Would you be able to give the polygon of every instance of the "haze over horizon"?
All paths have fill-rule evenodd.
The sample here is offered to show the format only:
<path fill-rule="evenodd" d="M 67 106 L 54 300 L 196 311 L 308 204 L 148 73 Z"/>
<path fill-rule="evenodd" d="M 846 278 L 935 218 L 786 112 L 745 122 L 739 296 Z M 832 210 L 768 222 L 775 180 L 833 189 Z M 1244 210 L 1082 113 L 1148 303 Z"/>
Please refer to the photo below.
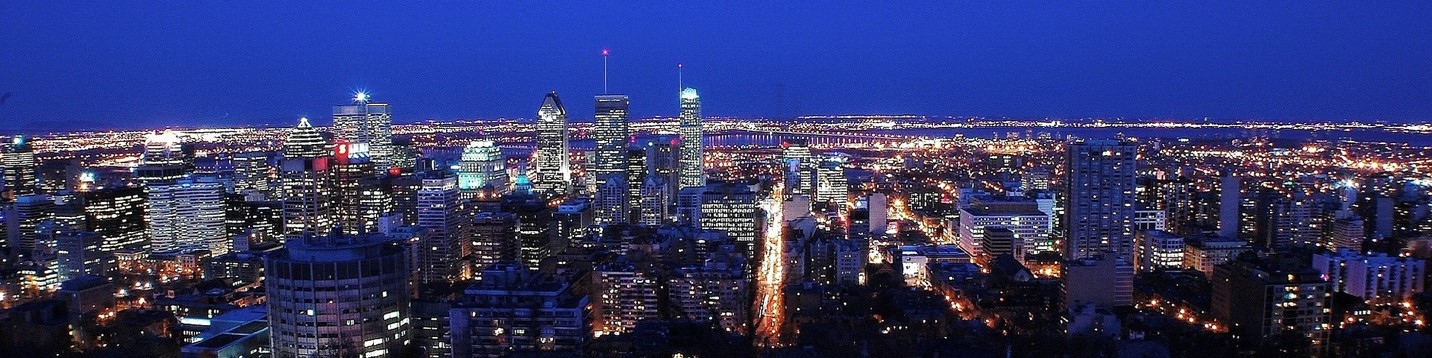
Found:
<path fill-rule="evenodd" d="M 591 95 L 601 92 L 601 48 L 611 48 L 610 92 L 631 95 L 633 117 L 676 115 L 677 63 L 685 64 L 685 85 L 699 89 L 709 116 L 771 117 L 779 115 L 869 113 L 1009 117 L 1242 118 L 1264 120 L 1432 121 L 1432 13 L 1432 3 L 1375 4 L 1282 2 L 1219 5 L 1159 3 L 1075 4 L 1041 1 L 1015 4 L 743 4 L 739 8 L 723 3 L 590 4 L 441 2 L 395 5 L 373 2 L 349 4 L 151 3 L 0 3 L 0 92 L 13 94 L 0 106 L 0 121 L 16 131 L 112 127 L 135 128 L 284 124 L 305 115 L 324 125 L 329 122 L 329 109 L 360 88 L 393 105 L 396 121 L 533 117 L 544 93 L 558 90 L 575 120 L 591 118 Z"/>

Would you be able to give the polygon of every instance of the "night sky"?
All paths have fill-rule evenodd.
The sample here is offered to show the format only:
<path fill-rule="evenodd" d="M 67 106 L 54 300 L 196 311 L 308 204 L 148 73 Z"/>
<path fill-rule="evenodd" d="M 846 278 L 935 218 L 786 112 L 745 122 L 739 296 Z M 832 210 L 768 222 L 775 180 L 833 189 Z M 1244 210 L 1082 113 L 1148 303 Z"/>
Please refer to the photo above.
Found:
<path fill-rule="evenodd" d="M 333 1 L 263 4 L 244 2 L 179 2 L 0 1 L 0 92 L 13 94 L 0 108 L 0 131 L 292 123 L 300 114 L 328 124 L 331 105 L 344 103 L 354 90 L 365 89 L 377 100 L 393 103 L 397 120 L 533 117 L 546 91 L 558 90 L 575 121 L 591 118 L 593 95 L 601 91 L 601 48 L 611 48 L 611 92 L 631 94 L 634 116 L 677 114 L 676 63 L 685 63 L 685 83 L 701 90 L 707 116 L 773 116 L 779 114 L 896 113 L 1028 117 L 1237 118 L 1289 120 L 1432 120 L 1432 2 L 1262 1 L 1239 2 L 1133 1 L 1116 4 L 1046 1 L 953 5 L 938 1 L 771 4 L 764 2 L 632 2 L 425 1 L 421 4 Z"/>

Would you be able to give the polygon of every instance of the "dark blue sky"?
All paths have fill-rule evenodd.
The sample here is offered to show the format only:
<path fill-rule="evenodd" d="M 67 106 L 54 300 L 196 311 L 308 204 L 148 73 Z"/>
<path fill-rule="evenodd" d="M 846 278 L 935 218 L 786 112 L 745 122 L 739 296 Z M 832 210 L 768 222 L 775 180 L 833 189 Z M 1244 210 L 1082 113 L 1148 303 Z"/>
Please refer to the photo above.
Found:
<path fill-rule="evenodd" d="M 326 124 L 330 105 L 343 103 L 354 89 L 365 88 L 378 100 L 392 102 L 399 121 L 464 118 L 532 117 L 545 91 L 558 90 L 576 119 L 591 117 L 591 96 L 601 90 L 599 49 L 611 47 L 611 90 L 631 95 L 635 116 L 670 115 L 677 112 L 675 63 L 686 63 L 686 83 L 701 90 L 708 115 L 759 116 L 777 114 L 777 85 L 783 85 L 786 114 L 905 113 L 1031 117 L 1193 117 L 1326 120 L 1341 119 L 1432 120 L 1432 2 L 1402 1 L 1393 4 L 1305 1 L 1240 2 L 1145 1 L 1098 4 L 1058 1 L 1026 1 L 953 5 L 938 1 L 771 4 L 764 2 L 607 2 L 447 1 L 412 4 L 336 1 L 257 4 L 246 2 L 170 2 L 0 1 L 0 92 L 14 93 L 0 108 L 1 131 L 72 128 L 287 123 L 304 114 Z"/>

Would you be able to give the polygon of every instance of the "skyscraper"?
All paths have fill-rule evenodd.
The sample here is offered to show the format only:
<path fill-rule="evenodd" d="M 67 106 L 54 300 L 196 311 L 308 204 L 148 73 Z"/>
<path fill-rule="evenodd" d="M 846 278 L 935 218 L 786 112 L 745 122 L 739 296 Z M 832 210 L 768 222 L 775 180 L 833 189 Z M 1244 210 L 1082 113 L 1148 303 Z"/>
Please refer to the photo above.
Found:
<path fill-rule="evenodd" d="M 145 189 L 138 187 L 120 187 L 92 191 L 84 194 L 83 204 L 85 230 L 95 232 L 102 237 L 101 249 L 106 252 L 113 252 L 123 249 L 134 249 L 139 250 L 148 249 L 149 244 L 145 230 L 145 209 L 146 205 Z"/>
<path fill-rule="evenodd" d="M 416 265 L 421 283 L 448 282 L 462 279 L 464 274 L 462 261 L 470 252 L 471 246 L 465 231 L 468 227 L 469 218 L 459 208 L 459 194 L 456 177 L 446 172 L 434 172 L 432 176 L 422 179 L 422 185 L 417 194 L 417 226 L 427 229 L 428 233 L 418 244 L 416 256 L 417 260 Z"/>
<path fill-rule="evenodd" d="M 475 217 L 472 223 L 472 251 L 474 271 L 480 272 L 499 262 L 511 262 L 519 260 L 521 246 L 518 240 L 516 215 L 505 212 L 479 212 Z"/>
<path fill-rule="evenodd" d="M 807 140 L 803 138 L 792 138 L 782 142 L 783 151 L 782 157 L 786 165 L 785 172 L 785 187 L 787 196 L 804 195 L 811 195 L 813 190 L 812 183 L 815 167 L 812 157 L 812 153 Z"/>
<path fill-rule="evenodd" d="M 588 169 L 589 175 L 593 177 L 599 191 L 596 203 L 597 220 L 602 224 L 620 222 L 624 219 L 629 201 L 625 199 L 629 190 L 609 190 L 607 183 L 613 180 L 621 180 L 625 185 L 627 167 L 626 152 L 628 140 L 628 116 L 629 98 L 624 95 L 600 95 L 595 97 L 596 105 L 594 132 L 595 148 L 594 166 Z M 622 198 L 602 198 L 603 195 L 616 195 Z"/>
<path fill-rule="evenodd" d="M 703 150 L 702 149 L 703 142 L 702 119 L 700 100 L 696 90 L 692 88 L 684 88 L 680 94 L 680 100 L 681 109 L 680 118 L 681 152 L 680 181 L 678 190 L 686 188 L 701 187 L 705 185 Z"/>
<path fill-rule="evenodd" d="M 283 202 L 284 228 L 283 232 L 285 240 L 297 239 L 310 235 L 321 235 L 331 230 L 334 224 L 332 205 L 332 189 L 330 173 L 331 157 L 327 143 L 309 123 L 306 118 L 302 118 L 297 126 L 291 131 L 285 144 L 280 175 L 282 185 L 281 195 Z"/>
<path fill-rule="evenodd" d="M 535 167 L 534 191 L 544 197 L 567 194 L 571 189 L 571 170 L 570 166 L 567 115 L 556 92 L 551 92 L 546 95 L 538 112 Z"/>
<path fill-rule="evenodd" d="M 763 215 L 756 192 L 750 184 L 731 182 L 721 182 L 707 185 L 702 198 L 699 219 L 701 229 L 724 232 L 747 254 L 752 254 L 757 236 L 763 229 Z"/>
<path fill-rule="evenodd" d="M 193 172 L 191 160 L 185 152 L 182 141 L 175 132 L 167 130 L 161 133 L 149 135 L 146 140 L 145 149 L 140 163 L 135 170 L 135 177 L 142 183 L 162 182 L 175 180 L 186 177 Z"/>
<path fill-rule="evenodd" d="M 151 183 L 147 189 L 149 206 L 146 214 L 151 241 L 151 252 L 158 254 L 179 254 L 190 253 L 197 250 L 208 250 L 215 256 L 227 253 L 231 243 L 225 233 L 225 212 L 223 204 L 224 186 L 208 178 Z"/>
<path fill-rule="evenodd" d="M 271 153 L 265 152 L 246 152 L 233 155 L 230 159 L 234 172 L 234 192 L 243 194 L 256 193 L 261 197 L 267 200 L 272 200 L 273 194 L 270 174 L 273 168 L 269 161 Z"/>
<path fill-rule="evenodd" d="M 384 172 L 395 164 L 395 151 L 392 139 L 392 119 L 389 104 L 379 102 L 371 102 L 367 93 L 359 92 L 353 98 L 352 104 L 333 106 L 334 134 L 335 139 L 342 140 L 355 144 L 361 143 L 368 145 L 370 154 L 375 167 L 375 175 Z"/>
<path fill-rule="evenodd" d="M 400 243 L 378 234 L 354 237 L 335 232 L 330 235 L 306 237 L 288 242 L 283 249 L 266 256 L 264 281 L 268 297 L 269 323 L 273 356 L 289 358 L 324 356 L 343 357 L 374 357 L 400 354 L 410 337 L 409 286 L 404 250 Z"/>
<path fill-rule="evenodd" d="M 1125 142 L 1109 140 L 1086 140 L 1069 143 L 1066 159 L 1065 188 L 1066 211 L 1063 226 L 1066 230 L 1064 256 L 1069 259 L 1078 259 L 1098 255 L 1104 252 L 1114 252 L 1118 259 L 1132 262 L 1135 201 L 1137 145 Z"/>
<path fill-rule="evenodd" d="M 4 215 L 6 232 L 8 235 L 6 244 L 12 255 L 21 254 L 27 256 L 33 255 L 37 251 L 45 251 L 53 248 L 46 246 L 41 238 L 40 229 L 43 223 L 54 218 L 56 210 L 55 202 L 51 196 L 42 194 L 31 194 L 18 197 L 5 211 Z"/>
<path fill-rule="evenodd" d="M 17 135 L 12 139 L 12 143 L 0 155 L 0 168 L 3 168 L 3 176 L 0 180 L 4 185 L 0 191 L 0 196 L 4 196 L 7 191 L 11 198 L 23 195 L 36 194 L 37 190 L 36 158 L 31 146 L 25 137 Z"/>
<path fill-rule="evenodd" d="M 387 193 L 379 189 L 379 179 L 373 175 L 374 169 L 366 145 L 341 142 L 334 146 L 333 155 L 330 162 L 332 201 L 331 205 L 334 224 L 338 225 L 346 234 L 357 235 L 377 231 L 379 217 L 392 211 L 392 206 Z"/>
<path fill-rule="evenodd" d="M 509 184 L 505 157 L 499 147 L 491 140 L 472 141 L 463 149 L 458 172 L 458 185 L 463 199 L 468 199 L 505 194 L 509 189 Z"/>

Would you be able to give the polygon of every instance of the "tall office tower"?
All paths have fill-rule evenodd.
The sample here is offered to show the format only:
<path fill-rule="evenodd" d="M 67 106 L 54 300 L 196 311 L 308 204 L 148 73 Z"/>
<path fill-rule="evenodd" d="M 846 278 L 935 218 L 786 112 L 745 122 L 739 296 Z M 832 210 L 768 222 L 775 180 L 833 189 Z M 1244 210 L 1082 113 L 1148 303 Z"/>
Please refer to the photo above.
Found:
<path fill-rule="evenodd" d="M 509 187 L 506 160 L 500 148 L 491 140 L 472 141 L 463 149 L 458 172 L 458 184 L 462 199 L 467 200 L 479 197 L 494 197 L 509 192 Z"/>
<path fill-rule="evenodd" d="M 207 250 L 216 256 L 227 253 L 231 243 L 225 233 L 224 186 L 209 178 L 183 179 L 177 181 L 151 183 L 147 190 L 149 206 L 146 215 L 149 228 L 152 252 L 158 254 L 186 254 L 198 250 Z"/>
<path fill-rule="evenodd" d="M 280 170 L 281 196 L 283 203 L 284 227 L 284 240 L 298 239 L 306 236 L 316 236 L 328 233 L 334 225 L 331 174 L 331 151 L 325 139 L 311 126 L 306 118 L 301 118 L 299 124 L 290 133 L 288 139 L 284 144 L 283 158 Z"/>
<path fill-rule="evenodd" d="M 465 290 L 460 301 L 450 311 L 452 357 L 502 357 L 530 352 L 553 353 L 566 352 L 577 355 L 588 335 L 587 318 L 588 296 L 582 293 L 567 280 L 524 268 L 520 264 L 506 263 L 492 267 L 481 273 L 482 279 Z"/>
<path fill-rule="evenodd" d="M 812 194 L 812 182 L 815 165 L 812 159 L 812 153 L 807 140 L 796 138 L 794 139 L 787 139 L 782 142 L 783 151 L 782 158 L 785 163 L 785 183 L 787 196 L 808 195 Z"/>
<path fill-rule="evenodd" d="M 392 211 L 391 201 L 386 192 L 380 189 L 379 179 L 372 174 L 374 170 L 366 145 L 341 142 L 334 146 L 334 154 L 330 163 L 332 199 L 333 222 L 349 235 L 357 235 L 377 231 L 379 218 Z"/>
<path fill-rule="evenodd" d="M 676 190 L 695 187 L 705 187 L 705 180 L 703 150 L 703 137 L 702 118 L 700 100 L 696 90 L 692 88 L 684 88 L 680 94 L 681 101 L 680 126 L 681 143 L 680 148 L 680 176 L 679 185 L 675 185 Z"/>
<path fill-rule="evenodd" d="M 1064 223 L 1066 229 L 1064 255 L 1067 259 L 1077 259 L 1100 254 L 1104 252 L 1114 252 L 1119 260 L 1132 260 L 1133 248 L 1133 227 L 1137 145 L 1125 142 L 1108 140 L 1085 140 L 1068 144 L 1065 185 L 1063 198 L 1067 201 Z"/>
<path fill-rule="evenodd" d="M 627 191 L 625 196 L 629 202 L 625 202 L 626 210 L 626 215 L 627 223 L 635 223 L 639 221 L 642 216 L 641 209 L 642 198 L 641 197 L 641 190 L 647 176 L 647 162 L 646 149 L 639 147 L 631 146 L 626 149 L 626 160 L 625 181 L 627 184 Z"/>
<path fill-rule="evenodd" d="M 659 135 L 648 135 L 637 138 L 636 144 L 645 149 L 645 157 L 643 161 L 646 165 L 644 169 L 646 175 L 652 175 L 656 176 L 669 185 L 667 197 L 674 198 L 679 189 L 681 158 L 679 137 L 663 134 Z M 668 212 L 675 203 L 668 203 Z M 645 175 L 640 179 L 645 181 Z"/>
<path fill-rule="evenodd" d="M 285 248 L 266 256 L 264 266 L 264 283 L 268 297 L 269 326 L 273 356 L 287 358 L 328 356 L 333 357 L 374 357 L 395 355 L 403 351 L 410 337 L 409 287 L 407 266 L 404 248 L 400 242 L 379 234 L 372 234 L 355 237 L 336 232 L 323 236 L 309 236 L 287 242 Z"/>
<path fill-rule="evenodd" d="M 84 194 L 83 204 L 85 231 L 95 232 L 102 237 L 101 250 L 112 253 L 124 249 L 141 251 L 149 249 L 149 243 L 145 225 L 147 201 L 144 189 L 139 187 L 120 187 L 91 191 Z"/>
<path fill-rule="evenodd" d="M 3 170 L 0 180 L 4 185 L 0 191 L 0 197 L 17 197 L 23 195 L 37 194 L 38 181 L 36 171 L 36 159 L 31 145 L 25 137 L 17 135 L 7 147 L 5 151 L 0 152 L 0 166 Z"/>
<path fill-rule="evenodd" d="M 1331 285 L 1321 277 L 1321 273 L 1315 270 L 1301 267 L 1306 261 L 1296 265 L 1270 260 L 1246 260 L 1241 259 L 1214 267 L 1212 276 L 1211 315 L 1236 335 L 1257 344 L 1266 343 L 1284 335 L 1299 335 L 1311 342 L 1311 346 L 1304 346 L 1305 352 L 1282 351 L 1281 354 L 1289 356 L 1322 356 L 1326 350 L 1329 337 Z"/>
<path fill-rule="evenodd" d="M 1290 190 L 1290 194 L 1279 201 L 1279 207 L 1274 210 L 1278 213 L 1276 220 L 1274 232 L 1274 242 L 1284 245 L 1315 246 L 1320 243 L 1324 226 L 1318 213 L 1317 202 L 1309 197 L 1309 188 L 1305 185 L 1290 182 L 1285 184 L 1285 188 Z"/>
<path fill-rule="evenodd" d="M 642 186 L 638 197 L 640 202 L 639 217 L 639 223 L 643 225 L 658 226 L 667 222 L 670 216 L 668 210 L 669 206 L 672 201 L 669 195 L 669 186 L 668 182 L 654 175 L 648 175 Z"/>
<path fill-rule="evenodd" d="M 568 246 L 579 237 L 589 234 L 589 227 L 593 226 L 595 222 L 593 211 L 590 203 L 587 199 L 573 198 L 559 205 L 553 217 L 554 227 L 554 240 L 566 243 Z M 556 247 L 556 254 L 563 251 L 568 247 Z"/>
<path fill-rule="evenodd" d="M 521 246 L 518 240 L 517 225 L 517 218 L 515 214 L 504 212 L 480 212 L 474 218 L 472 224 L 472 261 L 475 272 L 481 272 L 500 262 L 514 262 L 519 260 Z"/>
<path fill-rule="evenodd" d="M 83 231 L 62 231 L 56 234 L 56 256 L 60 271 L 61 280 L 68 280 L 88 275 L 101 276 L 108 276 L 116 267 L 115 255 L 111 252 L 102 249 L 104 238 L 95 232 Z"/>
<path fill-rule="evenodd" d="M 622 334 L 631 332 L 639 321 L 658 318 L 661 312 L 659 304 L 659 281 L 653 274 L 631 262 L 620 259 L 596 267 L 590 275 L 592 280 L 590 288 L 592 325 L 593 335 L 597 337 L 605 335 Z"/>
<path fill-rule="evenodd" d="M 819 165 L 816 172 L 816 183 L 814 197 L 816 201 L 823 202 L 830 206 L 835 208 L 837 213 L 843 218 L 848 212 L 847 205 L 849 189 L 847 176 L 844 171 L 844 164 L 848 158 L 841 156 L 831 156 L 822 161 Z"/>
<path fill-rule="evenodd" d="M 595 213 L 596 222 L 600 225 L 627 223 L 626 199 L 630 189 L 626 183 L 625 178 L 619 177 L 613 177 L 603 182 L 603 186 L 599 187 L 594 199 Z"/>
<path fill-rule="evenodd" d="M 554 254 L 566 246 L 566 242 L 557 242 L 553 240 L 553 210 L 542 202 L 533 201 L 512 202 L 505 206 L 506 210 L 515 214 L 517 222 L 517 239 L 520 245 L 520 258 L 523 264 L 532 269 L 537 269 L 542 260 Z"/>
<path fill-rule="evenodd" d="M 572 179 L 570 164 L 567 113 L 555 91 L 546 95 L 538 112 L 537 131 L 537 146 L 535 154 L 535 167 L 534 190 L 543 197 L 566 195 L 571 191 Z"/>
<path fill-rule="evenodd" d="M 334 139 L 346 141 L 355 144 L 367 144 L 375 169 L 374 175 L 382 174 L 397 163 L 392 135 L 392 117 L 389 104 L 380 102 L 371 102 L 369 96 L 363 92 L 358 92 L 353 98 L 352 104 L 333 106 L 333 124 Z"/>
<path fill-rule="evenodd" d="M 763 223 L 764 218 L 755 189 L 750 184 L 731 182 L 708 183 L 703 194 L 700 212 L 700 229 L 725 232 L 738 246 L 743 254 L 752 255 L 757 236 L 764 230 L 763 224 L 779 225 L 779 223 Z"/>
<path fill-rule="evenodd" d="M 382 184 L 393 200 L 394 212 L 395 216 L 400 219 L 402 225 L 416 225 L 418 208 L 417 199 L 417 192 L 422 188 L 422 179 L 414 175 L 403 175 L 405 176 L 387 177 L 383 179 Z"/>
<path fill-rule="evenodd" d="M 595 186 L 601 194 L 621 196 L 618 198 L 598 198 L 596 208 L 599 224 L 624 223 L 629 201 L 626 197 L 626 191 L 617 192 L 608 190 L 608 182 L 617 181 L 628 184 L 627 175 L 628 116 L 629 98 L 624 95 L 600 95 L 595 97 L 596 105 L 594 130 L 595 150 L 592 166 L 587 167 L 588 175 L 595 179 Z"/>
<path fill-rule="evenodd" d="M 146 140 L 145 149 L 140 163 L 135 170 L 135 177 L 142 183 L 165 182 L 172 181 L 189 176 L 193 170 L 193 165 L 191 159 L 185 151 L 181 140 L 175 132 L 167 130 L 158 134 L 150 134 Z"/>
<path fill-rule="evenodd" d="M 43 223 L 54 218 L 56 209 L 54 200 L 50 196 L 41 194 L 30 194 L 18 197 L 7 209 L 4 216 L 7 235 L 6 246 L 11 249 L 11 255 L 21 255 L 29 257 L 37 251 L 47 251 L 52 248 L 45 246 L 41 237 L 41 227 Z"/>
<path fill-rule="evenodd" d="M 447 172 L 432 172 L 432 176 L 422 179 L 422 185 L 417 194 L 417 226 L 427 229 L 429 234 L 418 243 L 416 258 L 416 265 L 421 283 L 446 282 L 454 282 L 464 279 L 466 274 L 463 261 L 470 253 L 471 247 L 466 231 L 469 226 L 469 216 L 458 210 L 460 201 L 456 177 Z"/>
<path fill-rule="evenodd" d="M 270 152 L 246 152 L 233 155 L 230 159 L 234 172 L 234 192 L 243 194 L 257 193 L 262 200 L 268 200 L 274 197 L 271 175 L 273 167 L 270 163 Z"/>

